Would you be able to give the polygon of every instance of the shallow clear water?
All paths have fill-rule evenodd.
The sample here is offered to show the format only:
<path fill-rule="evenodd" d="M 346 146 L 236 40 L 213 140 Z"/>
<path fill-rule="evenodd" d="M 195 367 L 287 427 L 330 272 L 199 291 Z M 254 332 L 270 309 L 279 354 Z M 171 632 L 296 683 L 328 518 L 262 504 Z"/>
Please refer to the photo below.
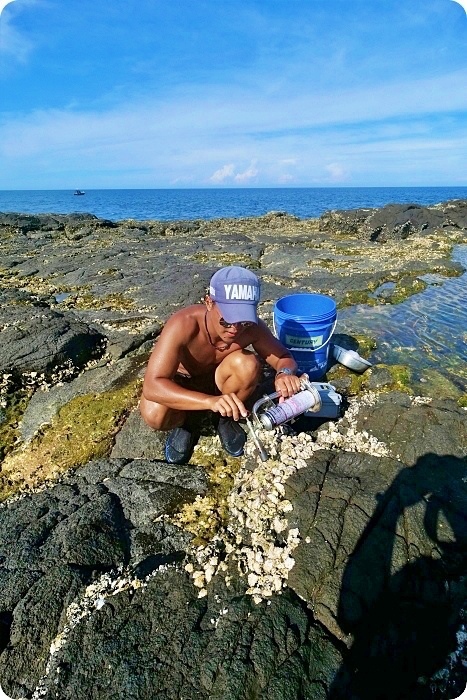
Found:
<path fill-rule="evenodd" d="M 395 363 L 408 365 L 412 369 L 415 383 L 420 382 L 422 390 L 424 384 L 431 384 L 437 372 L 446 377 L 462 392 L 467 391 L 467 272 L 460 277 L 444 279 L 437 275 L 423 277 L 432 284 L 422 293 L 418 294 L 395 306 L 387 305 L 372 307 L 361 305 L 340 311 L 337 332 L 352 334 L 364 334 L 375 338 L 378 346 L 369 358 L 373 362 Z M 467 268 L 467 245 L 455 246 L 453 258 Z"/>

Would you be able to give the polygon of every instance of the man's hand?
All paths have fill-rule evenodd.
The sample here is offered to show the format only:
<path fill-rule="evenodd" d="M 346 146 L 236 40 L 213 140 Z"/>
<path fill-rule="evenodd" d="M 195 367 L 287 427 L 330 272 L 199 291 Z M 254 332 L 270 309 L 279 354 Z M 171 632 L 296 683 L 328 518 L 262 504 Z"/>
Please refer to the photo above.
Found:
<path fill-rule="evenodd" d="M 245 418 L 249 414 L 243 403 L 234 393 L 211 397 L 210 403 L 209 407 L 211 411 L 220 413 L 224 417 L 230 417 L 237 421 L 241 417 Z"/>
<path fill-rule="evenodd" d="M 275 379 L 275 390 L 281 393 L 281 399 L 286 399 L 298 392 L 301 388 L 300 383 L 300 377 L 293 375 L 283 374 L 279 374 Z"/>

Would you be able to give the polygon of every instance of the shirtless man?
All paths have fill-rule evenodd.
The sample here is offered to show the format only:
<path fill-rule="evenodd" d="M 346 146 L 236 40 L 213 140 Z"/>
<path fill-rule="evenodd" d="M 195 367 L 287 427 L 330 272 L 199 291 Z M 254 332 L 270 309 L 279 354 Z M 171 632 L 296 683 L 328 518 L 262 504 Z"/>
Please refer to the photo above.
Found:
<path fill-rule="evenodd" d="M 273 335 L 256 314 L 260 295 L 260 283 L 255 274 L 245 268 L 232 266 L 218 270 L 211 279 L 209 292 L 204 305 L 196 304 L 180 310 L 172 315 L 166 324 L 151 355 L 145 376 L 140 407 L 141 415 L 147 424 L 157 430 L 170 430 L 165 447 L 166 460 L 171 463 L 184 464 L 190 459 L 196 437 L 191 425 L 192 412 L 206 409 L 219 414 L 218 432 L 223 448 L 232 456 L 242 455 L 246 436 L 238 421 L 249 414 L 244 403 L 255 389 L 260 379 L 261 367 L 258 355 L 276 370 L 275 388 L 285 399 L 300 390 L 300 379 L 296 376 L 297 365 L 290 353 Z M 255 352 L 245 349 L 251 345 Z"/>

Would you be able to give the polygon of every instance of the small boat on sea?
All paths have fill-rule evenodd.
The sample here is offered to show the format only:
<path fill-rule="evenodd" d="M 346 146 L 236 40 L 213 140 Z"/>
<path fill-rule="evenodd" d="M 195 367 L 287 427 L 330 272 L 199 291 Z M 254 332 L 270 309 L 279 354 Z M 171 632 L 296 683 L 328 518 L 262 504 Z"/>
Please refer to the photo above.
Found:
<path fill-rule="evenodd" d="M 75 197 L 77 195 L 85 195 L 85 192 L 80 190 L 76 190 L 74 193 Z"/>

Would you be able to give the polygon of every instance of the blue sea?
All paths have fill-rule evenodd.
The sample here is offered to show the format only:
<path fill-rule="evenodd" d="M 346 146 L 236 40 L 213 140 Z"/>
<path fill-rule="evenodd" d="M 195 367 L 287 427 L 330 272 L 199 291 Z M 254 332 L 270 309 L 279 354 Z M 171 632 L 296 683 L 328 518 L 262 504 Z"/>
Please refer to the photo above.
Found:
<path fill-rule="evenodd" d="M 423 206 L 453 199 L 467 199 L 467 187 L 330 187 L 326 188 L 172 189 L 123 189 L 87 190 L 83 196 L 76 196 L 72 190 L 32 190 L 0 191 L 0 212 L 17 212 L 34 214 L 84 212 L 115 221 L 126 219 L 147 220 L 211 219 L 229 217 L 259 216 L 272 211 L 282 211 L 303 218 L 317 217 L 326 211 L 335 209 L 374 208 L 390 203 L 415 203 Z"/>

